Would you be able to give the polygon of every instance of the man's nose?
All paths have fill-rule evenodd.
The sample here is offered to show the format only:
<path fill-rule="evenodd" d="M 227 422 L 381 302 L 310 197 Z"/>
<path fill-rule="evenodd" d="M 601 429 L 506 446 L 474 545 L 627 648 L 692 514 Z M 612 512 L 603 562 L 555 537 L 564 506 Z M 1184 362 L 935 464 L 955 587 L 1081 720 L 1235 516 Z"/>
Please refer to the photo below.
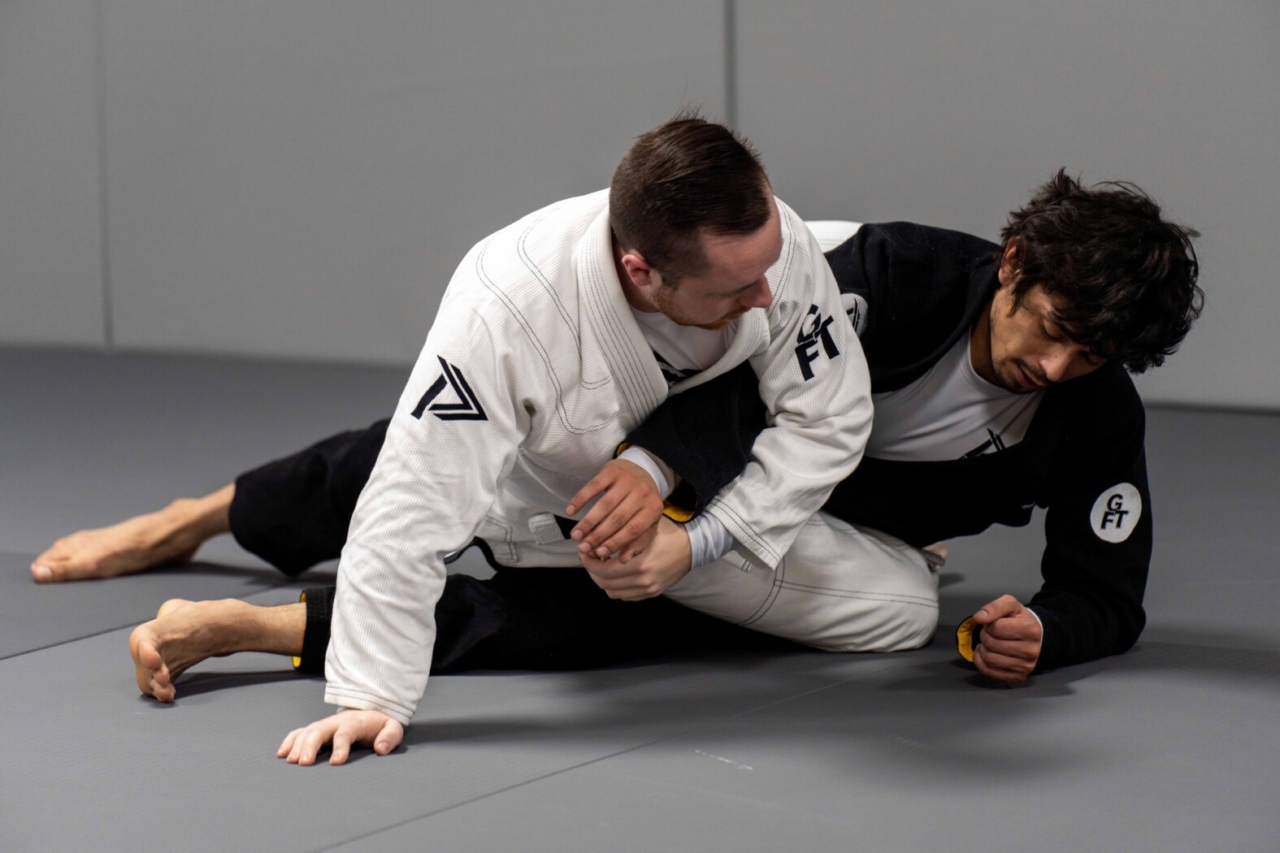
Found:
<path fill-rule="evenodd" d="M 768 308 L 772 302 L 772 295 L 766 277 L 762 276 L 751 288 L 746 291 L 740 300 L 741 304 L 748 308 Z"/>
<path fill-rule="evenodd" d="M 1073 354 L 1064 350 L 1056 349 L 1041 359 L 1040 364 L 1041 370 L 1046 380 L 1051 383 L 1061 382 L 1066 376 L 1072 362 Z"/>

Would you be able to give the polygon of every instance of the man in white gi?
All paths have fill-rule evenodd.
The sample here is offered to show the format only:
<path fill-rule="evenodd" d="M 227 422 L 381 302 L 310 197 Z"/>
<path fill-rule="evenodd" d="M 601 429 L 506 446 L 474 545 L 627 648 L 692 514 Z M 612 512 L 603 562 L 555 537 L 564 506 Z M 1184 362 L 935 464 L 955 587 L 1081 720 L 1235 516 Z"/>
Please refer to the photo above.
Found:
<path fill-rule="evenodd" d="M 821 251 L 797 215 L 773 198 L 762 166 L 746 145 L 722 126 L 684 115 L 642 136 L 622 160 L 608 191 L 567 200 L 535 212 L 477 244 L 459 265 L 388 429 L 381 453 L 355 510 L 342 558 L 326 672 L 326 701 L 342 711 L 290 734 L 280 752 L 307 765 L 327 742 L 333 743 L 333 763 L 341 763 L 353 743 L 373 744 L 380 754 L 397 746 L 428 681 L 435 630 L 434 610 L 445 580 L 444 558 L 479 537 L 505 566 L 568 565 L 576 555 L 575 542 L 548 533 L 556 513 L 612 456 L 625 435 L 666 398 L 750 361 L 774 424 L 756 442 L 755 462 L 717 504 L 717 516 L 762 566 L 773 567 L 836 484 L 855 468 L 870 429 L 869 382 L 865 362 L 848 325 L 836 322 L 822 363 L 801 365 L 793 343 L 813 318 L 843 317 L 837 290 Z M 684 529 L 668 522 L 639 557 L 667 586 L 689 570 L 690 550 Z M 667 361 L 684 356 L 703 370 L 670 388 L 653 351 L 666 343 Z"/>
<path fill-rule="evenodd" d="M 435 636 L 434 609 L 445 581 L 444 558 L 479 537 L 504 566 L 565 566 L 577 563 L 577 543 L 560 535 L 554 516 L 613 457 L 623 437 L 663 401 L 749 361 L 773 423 L 756 442 L 752 465 L 712 510 L 750 559 L 766 569 L 775 566 L 806 522 L 857 464 L 870 429 L 869 378 L 857 341 L 844 319 L 839 296 L 822 252 L 797 215 L 772 196 L 763 168 L 747 145 L 722 126 L 681 115 L 640 138 L 616 170 L 610 190 L 553 204 L 488 237 L 469 252 L 454 275 L 391 423 L 375 467 L 355 509 L 342 558 L 326 667 L 326 701 L 342 711 L 289 734 L 280 752 L 292 762 L 310 764 L 324 745 L 333 742 L 332 763 L 342 763 L 352 744 L 371 744 L 380 755 L 396 748 L 426 686 Z M 681 526 L 666 521 L 636 559 L 645 588 L 657 591 L 679 579 L 691 566 L 689 538 Z M 817 361 L 797 358 L 796 343 L 815 322 L 824 329 L 823 351 Z M 696 373 L 670 386 L 654 350 L 669 365 Z M 152 693 L 163 694 L 164 664 L 159 661 Z"/>

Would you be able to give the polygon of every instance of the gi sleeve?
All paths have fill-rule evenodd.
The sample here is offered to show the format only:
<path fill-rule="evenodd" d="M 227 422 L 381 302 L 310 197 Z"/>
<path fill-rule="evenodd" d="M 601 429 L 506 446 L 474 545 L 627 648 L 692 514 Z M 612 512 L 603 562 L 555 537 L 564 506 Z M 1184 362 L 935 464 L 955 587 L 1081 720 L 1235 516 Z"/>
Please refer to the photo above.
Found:
<path fill-rule="evenodd" d="M 766 409 L 766 427 L 756 439 L 744 472 L 708 504 L 707 511 L 715 515 L 754 560 L 771 569 L 777 566 L 805 521 L 823 506 L 833 487 L 857 467 L 871 429 L 872 411 L 867 363 L 843 308 L 834 278 L 812 234 L 789 208 L 779 202 L 784 238 L 783 254 L 768 274 L 773 302 L 767 313 L 769 342 L 748 361 L 758 378 L 759 396 Z"/>
<path fill-rule="evenodd" d="M 1144 451 L 1145 412 L 1130 379 L 1116 368 L 1117 379 L 1106 383 L 1114 392 L 1072 402 L 1073 417 L 1062 449 L 1056 456 L 1051 470 L 1046 523 L 1046 547 L 1042 560 L 1043 588 L 1031 599 L 1030 607 L 1042 621 L 1044 632 L 1038 670 L 1119 654 L 1132 647 L 1146 623 L 1142 604 L 1152 550 L 1152 514 Z"/>
<path fill-rule="evenodd" d="M 758 389 L 759 381 L 749 364 L 744 363 L 687 393 L 672 395 L 626 438 L 626 444 L 646 449 L 669 466 L 681 479 L 667 501 L 685 516 L 700 514 L 717 494 L 744 470 L 751 456 L 751 449 L 758 435 L 765 427 L 767 414 Z"/>
<path fill-rule="evenodd" d="M 326 662 L 326 702 L 348 708 L 378 710 L 405 724 L 411 718 L 427 684 L 435 635 L 434 610 L 446 579 L 443 556 L 468 544 L 495 499 L 497 487 L 514 467 L 517 449 L 529 429 L 529 417 L 517 391 L 519 365 L 537 363 L 517 352 L 519 338 L 491 325 L 493 310 L 446 298 L 389 425 L 384 445 L 355 509 L 338 571 L 338 585 Z"/>

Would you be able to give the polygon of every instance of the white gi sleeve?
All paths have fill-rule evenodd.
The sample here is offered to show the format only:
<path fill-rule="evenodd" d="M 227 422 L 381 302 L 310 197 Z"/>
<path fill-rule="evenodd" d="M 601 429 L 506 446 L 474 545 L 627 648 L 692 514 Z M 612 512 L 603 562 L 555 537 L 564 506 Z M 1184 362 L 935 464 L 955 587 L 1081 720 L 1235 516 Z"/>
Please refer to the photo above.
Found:
<path fill-rule="evenodd" d="M 749 360 L 759 379 L 760 396 L 768 411 L 768 427 L 756 438 L 748 465 L 742 474 L 708 504 L 707 511 L 716 516 L 737 541 L 741 553 L 771 569 L 776 567 L 806 520 L 822 507 L 834 486 L 848 476 L 860 461 L 873 422 L 869 372 L 861 346 L 841 305 L 837 284 L 815 239 L 796 214 L 779 201 L 784 233 L 784 254 L 767 275 L 774 300 L 767 312 L 770 339 L 766 349 Z"/>
<path fill-rule="evenodd" d="M 529 430 L 529 417 L 517 391 L 520 366 L 539 363 L 512 348 L 515 337 L 489 325 L 483 307 L 446 297 L 389 426 L 381 453 L 357 504 L 341 559 L 326 664 L 325 702 L 349 708 L 378 710 L 405 724 L 411 718 L 427 684 L 435 635 L 434 611 L 446 578 L 443 556 L 468 544 L 495 499 L 497 486 L 512 471 L 519 445 Z"/>

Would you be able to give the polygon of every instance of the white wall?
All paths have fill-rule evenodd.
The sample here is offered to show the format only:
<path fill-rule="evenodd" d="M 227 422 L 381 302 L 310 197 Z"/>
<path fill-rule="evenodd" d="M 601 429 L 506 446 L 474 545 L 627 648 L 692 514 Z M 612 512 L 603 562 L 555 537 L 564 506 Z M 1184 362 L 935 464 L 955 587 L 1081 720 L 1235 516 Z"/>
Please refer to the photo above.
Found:
<path fill-rule="evenodd" d="M 116 336 L 120 346 L 410 363 L 419 350 L 453 267 L 478 239 L 539 206 L 607 186 L 613 167 L 633 136 L 666 118 L 688 99 L 721 113 L 723 21 L 721 0 L 660 0 L 648 3 L 478 0 L 455 4 L 397 0 L 359 3 L 276 0 L 270 3 L 155 0 L 104 0 L 109 223 Z"/>
<path fill-rule="evenodd" d="M 97 83 L 93 0 L 3 0 L 0 4 L 0 343 L 102 346 L 104 342 L 104 287 L 100 241 Z"/>
<path fill-rule="evenodd" d="M 1204 0 L 1074 0 L 1039 3 L 1004 0 L 916 0 L 910 3 L 813 0 L 783 7 L 765 0 L 738 0 L 739 125 L 761 147 L 779 193 L 807 217 L 922 221 L 995 238 L 1006 213 L 1026 200 L 1030 189 L 1062 166 L 1090 181 L 1118 178 L 1137 182 L 1163 203 L 1169 216 L 1198 228 L 1206 311 L 1179 353 L 1138 382 L 1148 401 L 1280 407 L 1280 289 L 1270 253 L 1280 238 L 1280 6 L 1273 2 L 1208 2 Z"/>
<path fill-rule="evenodd" d="M 1173 216 L 1199 228 L 1208 308 L 1181 353 L 1139 383 L 1148 400 L 1280 408 L 1280 339 L 1270 331 L 1280 300 L 1267 257 L 1280 221 L 1280 6 L 1265 2 L 1190 0 L 1029 3 L 1006 0 L 808 0 L 782 5 L 759 0 L 466 3 L 200 0 L 8 0 L 0 5 L 0 342 L 101 345 L 110 329 L 118 347 L 405 363 L 415 355 L 452 268 L 472 242 L 544 202 L 603 186 L 630 139 L 691 101 L 718 117 L 732 112 L 761 149 L 780 194 L 808 218 L 913 219 L 994 236 L 1006 212 L 1060 165 L 1093 180 L 1124 177 L 1148 187 Z M 724 78 L 725 15 L 736 8 L 736 76 Z"/>

